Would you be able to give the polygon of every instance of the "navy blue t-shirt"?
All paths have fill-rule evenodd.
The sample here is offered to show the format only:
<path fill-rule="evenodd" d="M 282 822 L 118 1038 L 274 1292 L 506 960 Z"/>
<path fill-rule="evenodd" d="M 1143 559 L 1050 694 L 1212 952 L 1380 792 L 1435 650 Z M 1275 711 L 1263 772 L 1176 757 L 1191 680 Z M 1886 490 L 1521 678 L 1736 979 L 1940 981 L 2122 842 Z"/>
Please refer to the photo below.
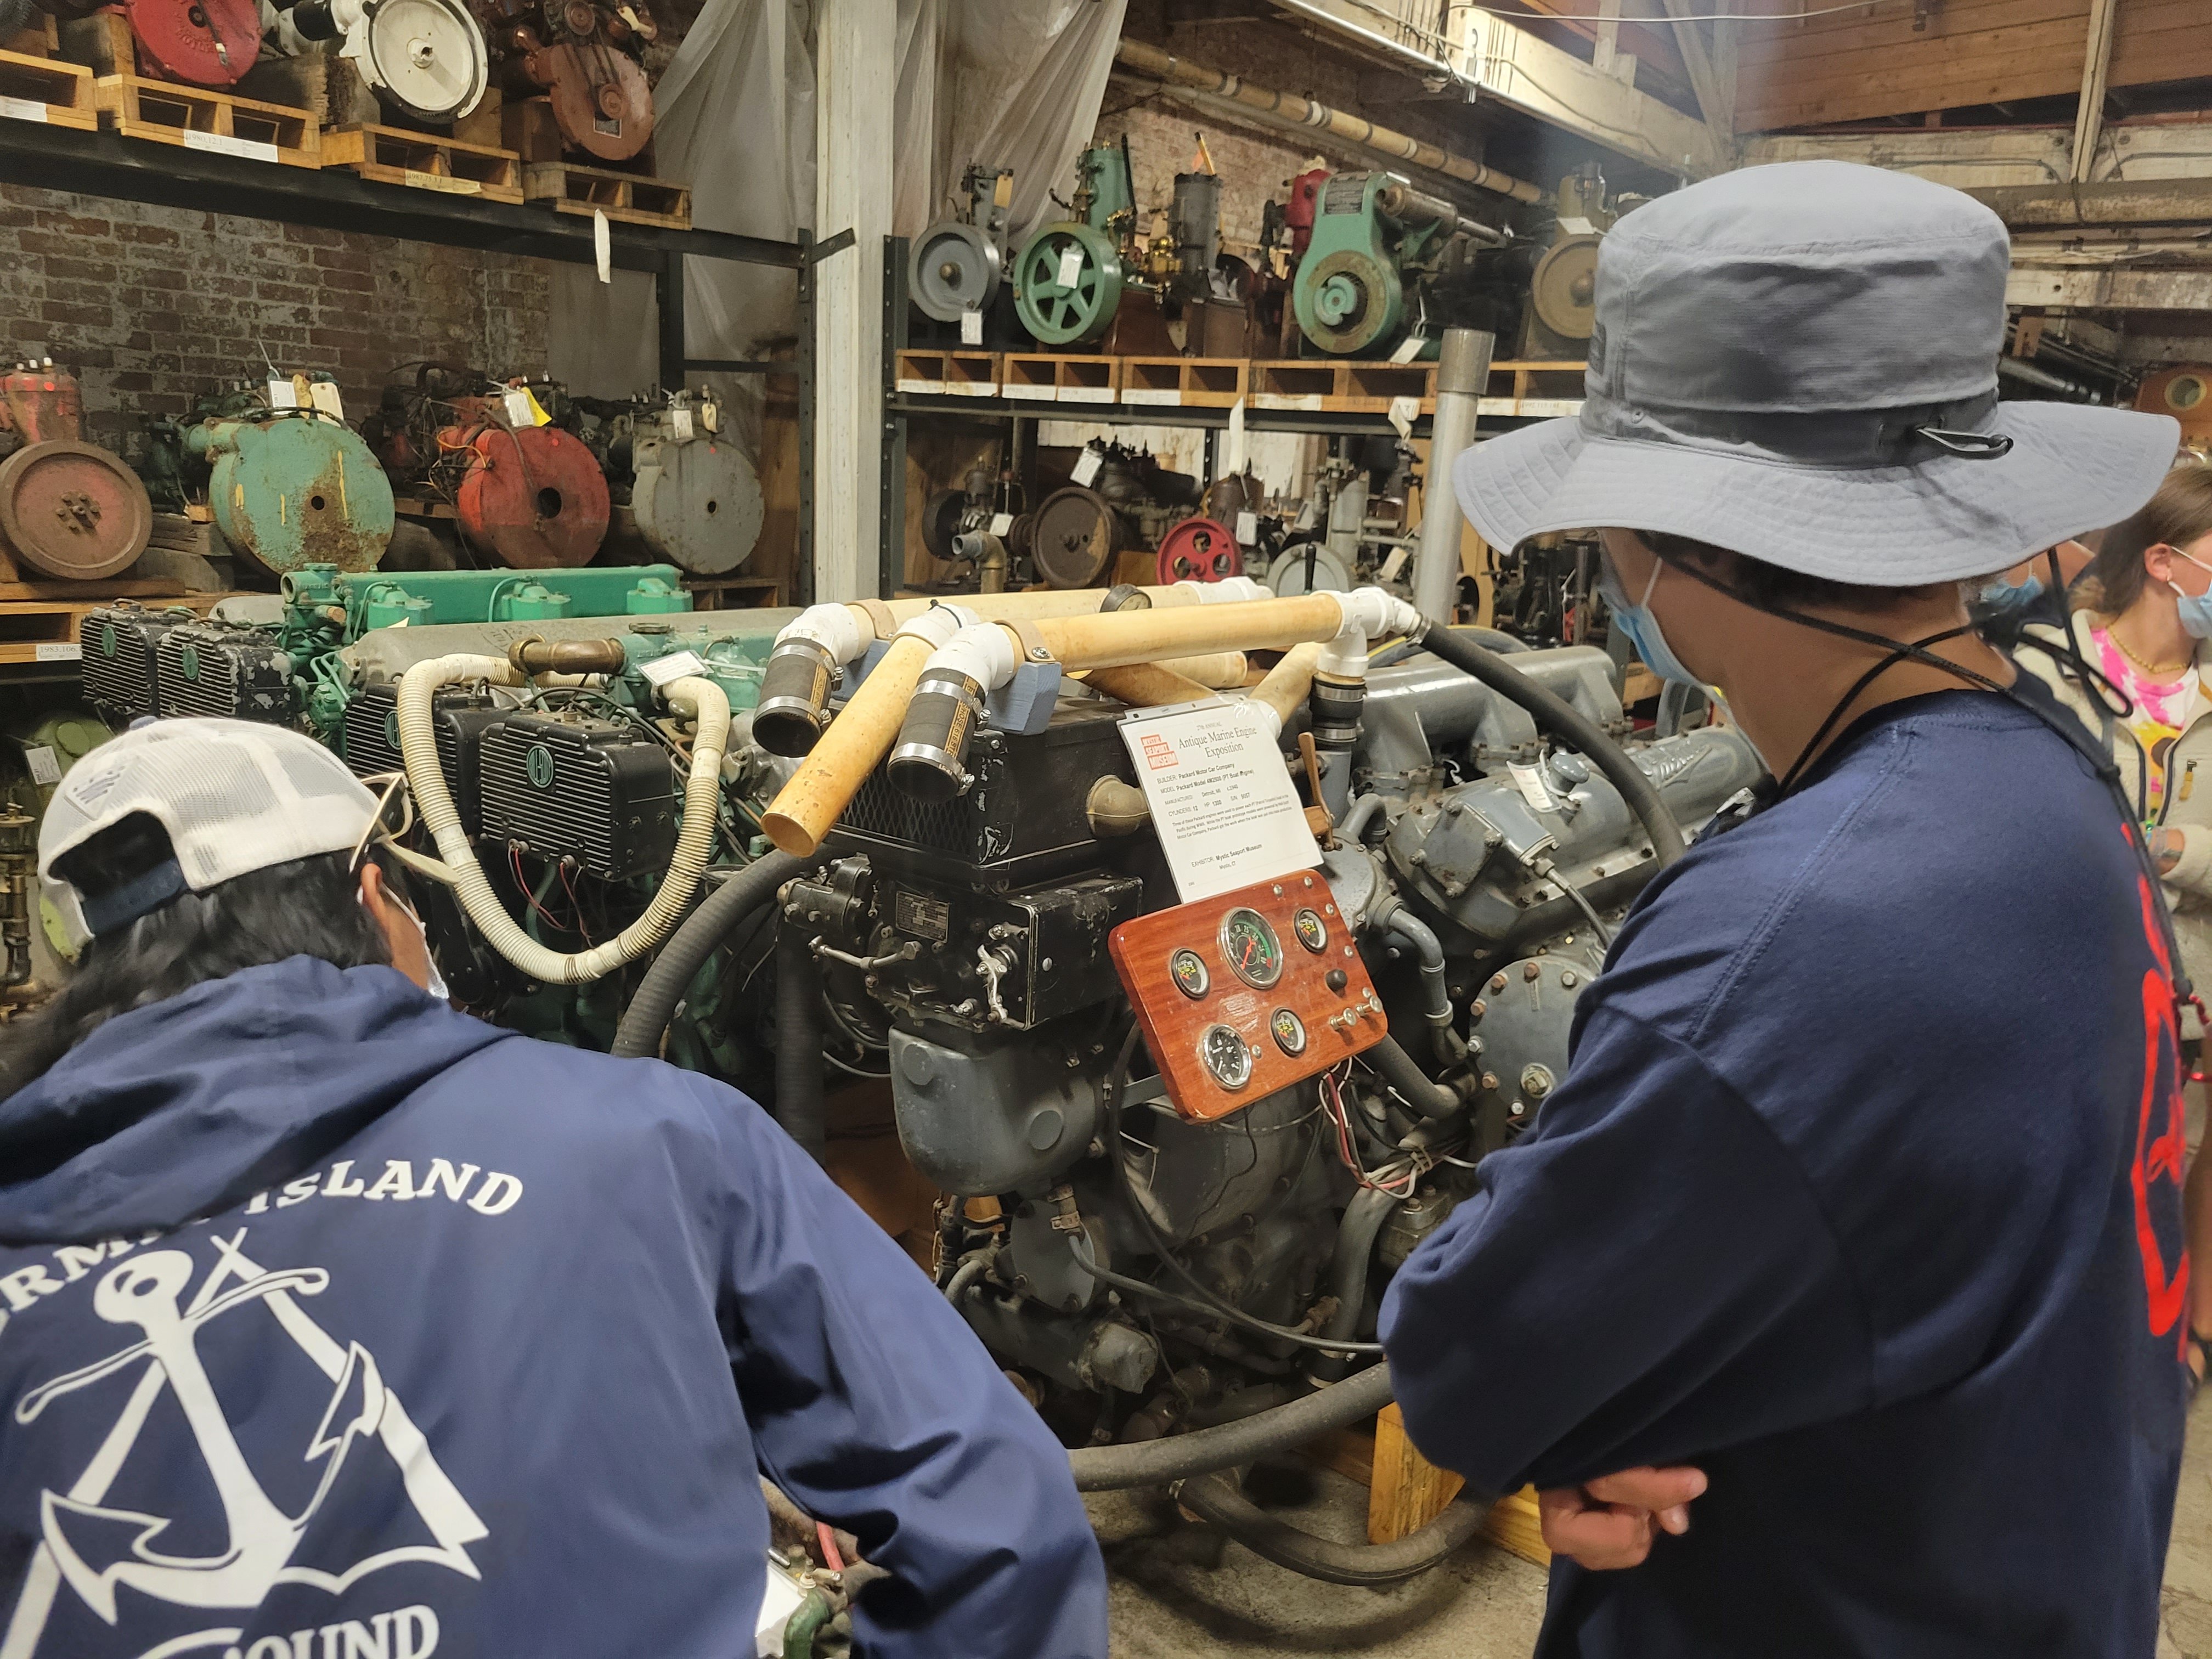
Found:
<path fill-rule="evenodd" d="M 1483 1164 L 1480 1187 L 1397 1275 L 1382 1322 L 1407 1428 L 1425 1453 L 1488 1491 L 1569 1484 L 1637 1465 L 1695 1463 L 1711 1476 L 1685 1537 L 1660 1537 L 1644 1565 L 1602 1573 L 1554 1564 L 1542 1656 L 2150 1656 L 2179 1467 L 2186 1389 L 2181 1080 L 2159 904 L 2090 766 L 2027 711 L 1990 694 L 1956 690 L 1899 702 L 1862 720 L 1790 799 L 1695 848 L 1643 896 L 1577 1010 L 1573 1066 L 1524 1142 Z"/>

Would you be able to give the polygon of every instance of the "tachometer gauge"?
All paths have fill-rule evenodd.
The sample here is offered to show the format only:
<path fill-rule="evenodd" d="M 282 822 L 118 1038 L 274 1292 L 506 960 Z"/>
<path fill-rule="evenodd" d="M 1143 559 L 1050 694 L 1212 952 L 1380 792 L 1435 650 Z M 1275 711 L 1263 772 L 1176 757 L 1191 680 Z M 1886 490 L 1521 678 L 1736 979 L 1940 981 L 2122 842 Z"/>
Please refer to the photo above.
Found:
<path fill-rule="evenodd" d="M 1176 950 L 1170 960 L 1170 975 L 1178 989 L 1194 1000 L 1202 998 L 1210 987 L 1210 975 L 1202 959 L 1195 951 L 1185 948 Z"/>
<path fill-rule="evenodd" d="M 1326 948 L 1328 942 L 1328 930 L 1321 915 L 1311 908 L 1298 909 L 1293 919 L 1295 932 L 1300 944 L 1307 951 L 1318 954 Z"/>
<path fill-rule="evenodd" d="M 1281 943 L 1267 921 L 1257 912 L 1246 907 L 1230 910 L 1220 925 L 1218 944 L 1225 960 L 1238 977 L 1256 988 L 1272 988 L 1281 976 L 1284 963 Z"/>
<path fill-rule="evenodd" d="M 1222 1088 L 1231 1091 L 1241 1090 L 1250 1081 L 1253 1067 L 1252 1052 L 1238 1032 L 1225 1024 L 1216 1024 L 1206 1028 L 1200 1041 L 1200 1055 L 1209 1073 Z"/>

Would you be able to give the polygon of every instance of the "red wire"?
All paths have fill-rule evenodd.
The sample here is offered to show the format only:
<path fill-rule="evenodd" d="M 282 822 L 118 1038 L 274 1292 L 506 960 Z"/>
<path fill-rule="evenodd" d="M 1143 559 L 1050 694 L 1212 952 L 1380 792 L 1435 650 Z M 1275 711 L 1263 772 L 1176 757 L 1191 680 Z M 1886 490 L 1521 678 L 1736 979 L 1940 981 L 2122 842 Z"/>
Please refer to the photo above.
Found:
<path fill-rule="evenodd" d="M 824 1559 L 825 1566 L 831 1571 L 842 1571 L 845 1565 L 835 1539 L 833 1529 L 827 1522 L 817 1521 L 817 1537 Z"/>
<path fill-rule="evenodd" d="M 570 899 L 576 919 L 575 931 L 583 938 L 587 946 L 592 945 L 593 940 L 584 921 L 584 914 L 580 897 L 573 885 L 568 866 L 568 861 L 564 859 L 556 865 L 563 888 Z"/>
<path fill-rule="evenodd" d="M 538 902 L 524 875 L 519 848 L 510 845 L 510 854 L 514 872 L 520 889 L 530 907 L 550 927 L 558 931 L 570 932 L 575 930 L 564 927 Z"/>

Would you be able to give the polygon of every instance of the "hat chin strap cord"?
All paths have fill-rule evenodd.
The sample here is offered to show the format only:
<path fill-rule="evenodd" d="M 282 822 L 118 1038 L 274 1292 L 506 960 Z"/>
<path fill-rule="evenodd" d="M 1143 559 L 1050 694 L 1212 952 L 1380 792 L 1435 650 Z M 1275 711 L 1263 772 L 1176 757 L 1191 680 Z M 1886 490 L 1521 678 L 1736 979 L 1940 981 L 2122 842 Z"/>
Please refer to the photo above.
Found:
<path fill-rule="evenodd" d="M 686 700 L 695 705 L 696 722 L 680 831 L 667 873 L 646 912 L 613 939 L 581 953 L 555 952 L 533 939 L 508 915 L 478 864 L 440 767 L 433 717 L 434 695 L 443 685 L 474 680 L 509 686 L 528 682 L 505 658 L 457 653 L 417 663 L 401 678 L 396 720 L 404 766 L 420 816 L 435 840 L 446 873 L 465 914 L 499 954 L 526 975 L 544 982 L 569 984 L 589 982 L 653 950 L 673 931 L 701 884 L 719 826 L 721 766 L 732 719 L 726 694 L 712 680 L 694 675 L 675 679 L 662 694 L 672 704 Z"/>

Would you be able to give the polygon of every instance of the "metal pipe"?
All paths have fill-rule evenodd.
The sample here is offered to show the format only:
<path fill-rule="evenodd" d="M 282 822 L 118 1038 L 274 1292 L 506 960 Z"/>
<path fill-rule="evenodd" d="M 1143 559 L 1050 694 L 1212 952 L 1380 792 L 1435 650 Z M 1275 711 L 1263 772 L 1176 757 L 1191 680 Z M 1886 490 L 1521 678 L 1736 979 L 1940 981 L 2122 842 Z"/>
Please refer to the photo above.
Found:
<path fill-rule="evenodd" d="M 549 640 L 533 635 L 510 645 L 507 661 L 518 672 L 526 676 L 550 673 L 589 676 L 622 673 L 626 666 L 626 655 L 620 640 Z"/>
<path fill-rule="evenodd" d="M 1435 411 L 1423 495 L 1422 518 L 1414 577 L 1415 607 L 1432 622 L 1450 624 L 1461 569 L 1462 517 L 1452 487 L 1452 473 L 1459 456 L 1474 442 L 1479 403 L 1486 384 L 1496 337 L 1487 331 L 1451 327 L 1443 332 L 1438 366 Z"/>
<path fill-rule="evenodd" d="M 1237 76 L 1188 62 L 1158 47 L 1124 38 L 1116 47 L 1119 62 L 1168 83 L 1194 88 L 1300 125 L 1322 130 L 1346 141 L 1374 149 L 1401 161 L 1530 204 L 1544 199 L 1545 192 L 1534 183 L 1510 176 L 1468 158 L 1291 94 L 1248 85 Z"/>
<path fill-rule="evenodd" d="M 1447 231 L 1463 232 L 1492 247 L 1509 245 L 1510 235 L 1498 228 L 1464 216 L 1454 204 L 1403 184 L 1393 183 L 1376 191 L 1376 205 L 1382 213 L 1400 221 L 1443 224 Z"/>

